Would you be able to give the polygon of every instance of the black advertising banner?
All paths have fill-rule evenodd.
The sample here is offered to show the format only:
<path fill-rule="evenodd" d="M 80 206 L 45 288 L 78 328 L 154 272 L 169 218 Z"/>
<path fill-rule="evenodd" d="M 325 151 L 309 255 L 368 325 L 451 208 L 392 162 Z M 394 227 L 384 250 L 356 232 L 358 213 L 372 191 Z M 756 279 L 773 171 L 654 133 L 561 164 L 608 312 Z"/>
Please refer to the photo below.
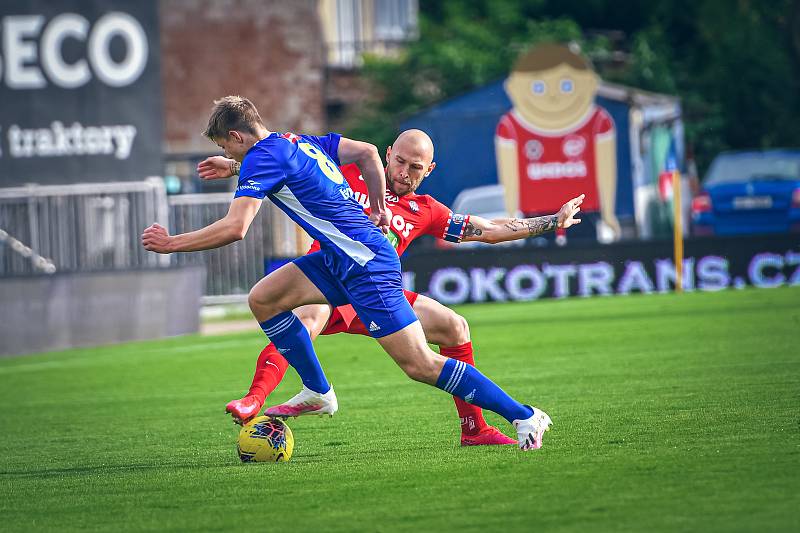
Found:
<path fill-rule="evenodd" d="M 535 248 L 487 247 L 474 249 L 420 253 L 403 257 L 404 283 L 407 289 L 426 294 L 445 304 L 493 301 L 523 301 L 543 298 L 575 296 L 587 297 L 603 295 L 664 292 L 673 291 L 676 277 L 672 254 L 672 241 L 656 242 L 635 242 L 587 247 Z M 683 285 L 685 290 L 715 291 L 729 288 L 740 289 L 750 286 L 766 288 L 800 284 L 800 233 L 787 235 L 692 239 L 686 241 L 683 266 Z"/>
<path fill-rule="evenodd" d="M 17 186 L 32 182 L 44 184 L 136 180 L 162 173 L 162 120 L 157 1 L 153 0 L 24 0 L 0 0 L 0 187 Z"/>

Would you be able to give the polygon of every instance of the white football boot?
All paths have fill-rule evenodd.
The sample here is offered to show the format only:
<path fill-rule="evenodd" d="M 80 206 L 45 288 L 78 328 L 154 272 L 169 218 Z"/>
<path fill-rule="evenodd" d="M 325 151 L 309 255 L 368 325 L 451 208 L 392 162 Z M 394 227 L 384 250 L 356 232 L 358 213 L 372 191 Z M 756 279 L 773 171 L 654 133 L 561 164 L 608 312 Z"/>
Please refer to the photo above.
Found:
<path fill-rule="evenodd" d="M 545 412 L 531 406 L 533 410 L 533 415 L 527 419 L 519 420 L 514 420 L 512 423 L 517 431 L 518 439 L 518 443 L 521 450 L 526 450 L 538 449 L 542 447 L 542 439 L 545 432 L 549 430 L 552 424 L 552 420 Z"/>
<path fill-rule="evenodd" d="M 304 385 L 302 389 L 298 394 L 281 404 L 267 408 L 264 413 L 265 415 L 284 418 L 289 417 L 295 417 L 309 415 L 317 415 L 321 416 L 326 414 L 332 416 L 338 409 L 338 404 L 332 385 L 328 392 L 324 394 L 312 391 Z"/>

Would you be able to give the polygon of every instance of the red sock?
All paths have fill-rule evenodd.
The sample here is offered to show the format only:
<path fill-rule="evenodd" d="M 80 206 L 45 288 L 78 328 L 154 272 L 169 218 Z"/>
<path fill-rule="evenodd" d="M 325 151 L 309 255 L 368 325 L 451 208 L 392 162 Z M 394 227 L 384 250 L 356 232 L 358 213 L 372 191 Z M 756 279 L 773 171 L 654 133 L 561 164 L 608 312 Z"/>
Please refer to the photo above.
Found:
<path fill-rule="evenodd" d="M 460 418 L 462 435 L 476 435 L 487 425 L 483 417 L 482 411 L 480 407 L 470 404 L 459 398 L 454 396 L 453 398 Z M 474 359 L 471 341 L 458 346 L 450 347 L 440 346 L 440 354 L 443 356 L 465 362 L 470 365 L 474 366 Z"/>
<path fill-rule="evenodd" d="M 258 358 L 255 373 L 248 394 L 258 397 L 263 404 L 268 395 L 275 389 L 282 379 L 288 367 L 288 363 L 284 357 L 279 353 L 274 344 L 271 343 L 264 348 Z"/>

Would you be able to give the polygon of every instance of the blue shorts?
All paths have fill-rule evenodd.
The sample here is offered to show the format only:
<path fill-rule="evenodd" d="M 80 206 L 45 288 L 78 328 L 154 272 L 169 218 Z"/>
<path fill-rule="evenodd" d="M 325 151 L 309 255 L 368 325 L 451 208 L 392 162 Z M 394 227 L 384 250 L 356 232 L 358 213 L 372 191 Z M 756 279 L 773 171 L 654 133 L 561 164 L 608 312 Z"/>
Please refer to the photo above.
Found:
<path fill-rule="evenodd" d="M 322 293 L 330 305 L 336 307 L 350 303 L 373 338 L 379 338 L 400 330 L 418 320 L 404 294 L 402 283 L 399 258 L 393 248 L 385 246 L 363 267 L 348 257 L 324 250 L 305 255 L 293 261 Z"/>

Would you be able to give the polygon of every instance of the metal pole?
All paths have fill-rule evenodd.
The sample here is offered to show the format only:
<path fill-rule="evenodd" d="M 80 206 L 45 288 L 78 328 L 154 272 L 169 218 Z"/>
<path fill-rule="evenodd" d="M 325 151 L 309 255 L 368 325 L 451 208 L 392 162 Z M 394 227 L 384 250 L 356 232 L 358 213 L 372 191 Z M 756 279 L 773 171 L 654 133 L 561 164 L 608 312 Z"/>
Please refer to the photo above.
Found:
<path fill-rule="evenodd" d="M 683 290 L 683 239 L 681 195 L 681 179 L 679 170 L 675 170 L 673 173 L 672 187 L 673 191 L 674 249 L 675 273 L 676 273 L 675 288 L 676 292 L 681 293 Z"/>

